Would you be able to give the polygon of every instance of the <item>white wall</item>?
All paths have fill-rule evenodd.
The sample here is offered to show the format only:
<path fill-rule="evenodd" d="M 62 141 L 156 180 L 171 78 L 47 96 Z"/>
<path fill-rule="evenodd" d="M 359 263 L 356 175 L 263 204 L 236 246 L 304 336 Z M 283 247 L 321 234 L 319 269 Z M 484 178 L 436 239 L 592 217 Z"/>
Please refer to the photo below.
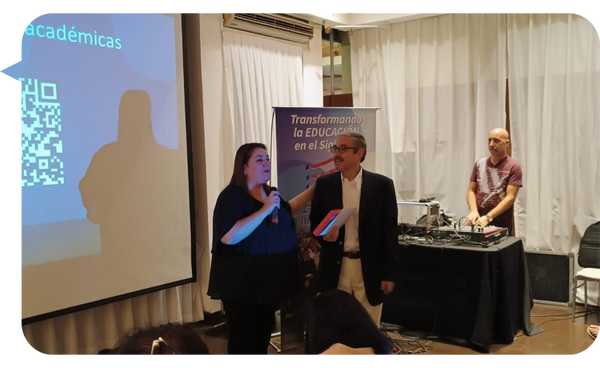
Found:
<path fill-rule="evenodd" d="M 304 83 L 304 107 L 323 107 L 323 91 L 322 50 L 321 25 L 314 25 L 314 37 L 308 44 L 303 53 Z"/>

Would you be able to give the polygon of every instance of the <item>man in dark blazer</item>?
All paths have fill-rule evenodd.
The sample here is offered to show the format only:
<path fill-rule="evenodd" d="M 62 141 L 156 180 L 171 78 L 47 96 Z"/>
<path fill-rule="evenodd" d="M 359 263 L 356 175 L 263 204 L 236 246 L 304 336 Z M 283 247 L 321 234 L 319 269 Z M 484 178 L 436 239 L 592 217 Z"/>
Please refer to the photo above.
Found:
<path fill-rule="evenodd" d="M 360 301 L 378 326 L 381 315 L 383 294 L 391 293 L 394 288 L 394 275 L 397 267 L 391 248 L 397 245 L 397 206 L 394 185 L 392 180 L 384 176 L 364 170 L 359 164 L 365 160 L 367 146 L 364 137 L 357 133 L 350 132 L 339 136 L 331 150 L 334 155 L 334 165 L 338 171 L 318 178 L 315 186 L 310 215 L 312 232 L 331 210 L 345 208 L 358 208 L 340 229 L 334 227 L 322 237 L 318 238 L 321 248 L 319 270 L 319 290 L 324 291 L 338 288 L 352 294 Z"/>

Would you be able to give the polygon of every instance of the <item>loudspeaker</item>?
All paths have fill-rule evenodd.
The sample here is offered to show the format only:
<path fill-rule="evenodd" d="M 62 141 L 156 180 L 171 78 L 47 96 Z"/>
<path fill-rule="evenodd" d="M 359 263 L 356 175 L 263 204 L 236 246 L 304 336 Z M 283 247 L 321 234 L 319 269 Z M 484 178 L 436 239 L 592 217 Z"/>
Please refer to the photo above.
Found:
<path fill-rule="evenodd" d="M 535 302 L 539 303 L 571 306 L 573 302 L 572 299 L 572 286 L 574 274 L 574 260 L 573 253 L 565 253 L 541 251 L 526 251 L 526 259 L 527 265 L 533 297 Z"/>

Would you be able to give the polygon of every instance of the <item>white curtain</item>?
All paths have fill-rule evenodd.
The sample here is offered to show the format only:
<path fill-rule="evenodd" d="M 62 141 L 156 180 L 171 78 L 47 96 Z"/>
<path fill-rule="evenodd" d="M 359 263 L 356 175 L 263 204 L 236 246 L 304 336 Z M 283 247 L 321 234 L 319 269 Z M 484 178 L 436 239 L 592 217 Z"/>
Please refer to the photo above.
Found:
<path fill-rule="evenodd" d="M 400 198 L 406 199 L 435 196 L 446 211 L 463 217 L 467 210 L 465 195 L 472 166 L 476 159 L 487 156 L 487 134 L 492 128 L 505 126 L 506 78 L 509 78 L 509 97 L 512 156 L 522 164 L 524 181 L 515 205 L 516 234 L 525 241 L 527 249 L 576 253 L 581 237 L 588 226 L 600 219 L 600 48 L 597 32 L 587 20 L 575 15 L 465 15 L 440 16 L 396 24 L 383 28 L 355 31 L 351 36 L 353 93 L 355 106 L 381 107 L 377 129 L 377 171 L 393 178 Z M 591 286 L 591 303 L 597 300 L 597 288 Z"/>
<path fill-rule="evenodd" d="M 141 328 L 163 324 L 168 322 L 179 323 L 195 322 L 204 318 L 200 298 L 194 298 L 199 288 L 198 283 L 194 283 L 172 288 L 110 304 L 62 316 L 23 326 L 23 332 L 30 345 L 38 351 L 48 354 L 97 354 L 100 350 L 113 347 L 116 342 L 120 337 L 134 328 Z"/>
<path fill-rule="evenodd" d="M 302 46 L 279 40 L 231 30 L 223 30 L 223 55 L 225 86 L 223 106 L 224 110 L 222 116 L 224 147 L 230 147 L 231 159 L 222 163 L 229 168 L 223 171 L 229 176 L 233 166 L 233 158 L 238 147 L 245 143 L 256 142 L 264 143 L 268 148 L 272 163 L 276 163 L 276 149 L 274 138 L 271 145 L 271 124 L 273 107 L 302 106 L 303 90 L 303 71 Z M 275 184 L 277 172 L 273 164 L 271 184 Z"/>
<path fill-rule="evenodd" d="M 524 186 L 519 193 L 515 207 L 517 232 L 526 240 L 526 248 L 565 253 L 571 252 L 576 253 L 581 237 L 588 226 L 600 219 L 600 47 L 598 35 L 592 24 L 580 16 L 567 14 L 535 15 L 508 15 L 508 59 L 510 102 L 510 117 L 512 129 L 513 155 L 523 166 Z M 577 300 L 584 300 L 581 294 Z M 598 297 L 591 297 L 593 303 Z M 597 295 L 595 284 L 593 293 Z"/>
<path fill-rule="evenodd" d="M 487 148 L 487 135 L 492 128 L 505 126 L 506 61 L 505 54 L 505 15 L 472 15 L 465 14 L 434 17 L 394 24 L 388 27 L 355 31 L 350 35 L 354 107 L 381 107 L 377 120 L 377 147 L 376 170 L 394 180 L 398 198 L 405 199 L 436 197 L 445 212 L 455 214 L 457 220 L 467 214 L 466 193 L 472 168 L 476 160 L 489 154 Z M 405 222 L 414 223 L 413 219 L 399 219 Z"/>

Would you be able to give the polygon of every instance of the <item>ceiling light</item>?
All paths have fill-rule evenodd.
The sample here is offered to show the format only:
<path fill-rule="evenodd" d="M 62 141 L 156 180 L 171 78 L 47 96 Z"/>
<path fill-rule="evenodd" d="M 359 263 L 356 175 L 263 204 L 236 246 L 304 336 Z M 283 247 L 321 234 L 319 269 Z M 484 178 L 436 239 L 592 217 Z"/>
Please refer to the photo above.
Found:
<path fill-rule="evenodd" d="M 354 29 L 373 28 L 377 28 L 380 26 L 376 25 L 336 25 L 332 28 L 339 29 Z"/>

